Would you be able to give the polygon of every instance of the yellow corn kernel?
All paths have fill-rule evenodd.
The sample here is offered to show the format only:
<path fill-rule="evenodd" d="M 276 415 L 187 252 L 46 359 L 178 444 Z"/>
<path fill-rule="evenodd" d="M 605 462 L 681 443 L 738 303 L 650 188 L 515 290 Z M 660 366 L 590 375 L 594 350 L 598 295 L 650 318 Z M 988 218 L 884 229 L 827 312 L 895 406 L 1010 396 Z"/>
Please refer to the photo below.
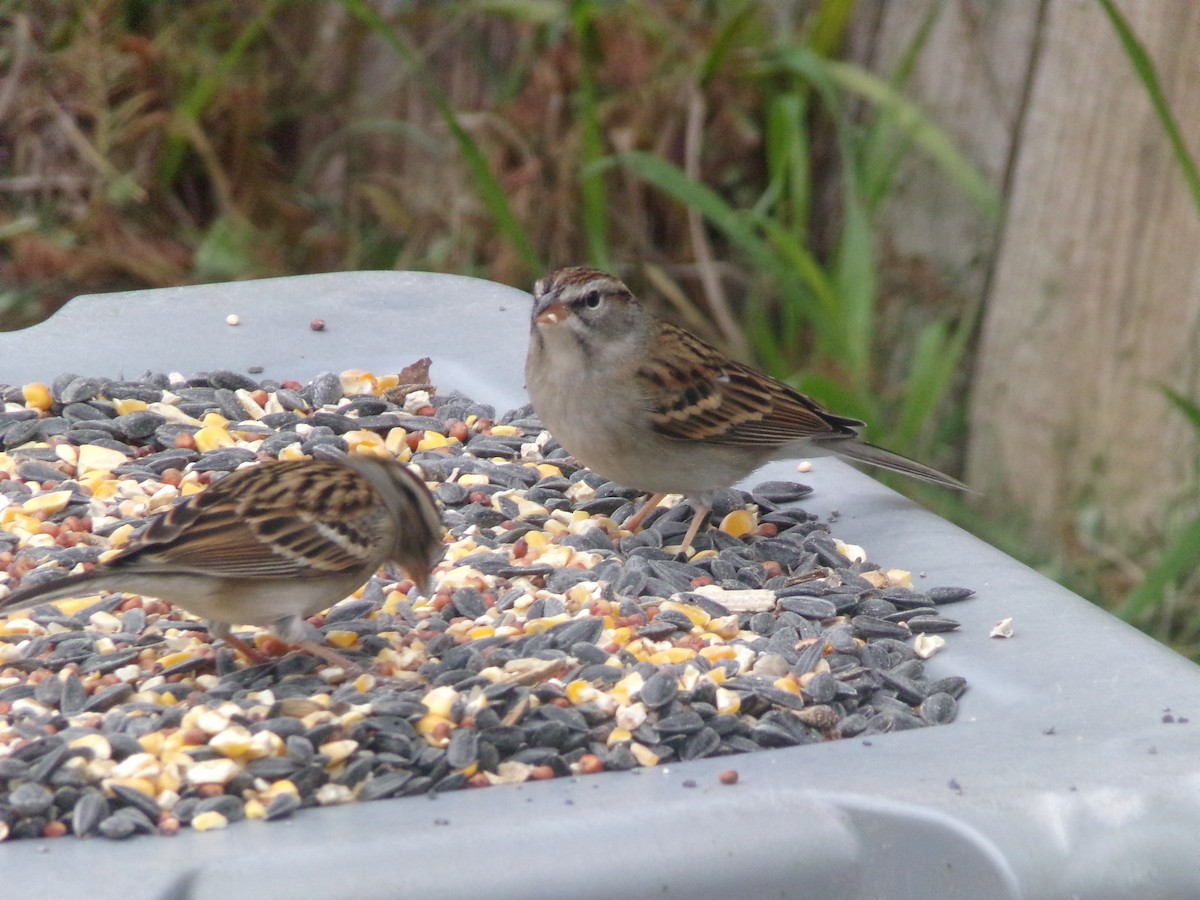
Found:
<path fill-rule="evenodd" d="M 649 656 L 649 660 L 652 664 L 661 665 L 685 662 L 696 656 L 696 651 L 689 648 L 681 647 L 672 647 L 666 650 L 653 653 Z"/>
<path fill-rule="evenodd" d="M 68 598 L 56 601 L 51 604 L 68 616 L 74 616 L 84 609 L 95 603 L 100 599 L 100 595 L 94 593 L 78 597 Z"/>
<path fill-rule="evenodd" d="M 530 551 L 542 551 L 550 546 L 550 540 L 544 532 L 538 531 L 534 531 L 526 534 L 523 539 Z"/>
<path fill-rule="evenodd" d="M 332 646 L 343 649 L 350 648 L 357 642 L 358 636 L 356 632 L 341 630 L 330 630 L 326 635 L 326 642 Z"/>
<path fill-rule="evenodd" d="M 228 820 L 220 813 L 214 810 L 210 810 L 196 815 L 192 820 L 191 825 L 193 829 L 200 832 L 223 829 L 228 825 Z"/>
<path fill-rule="evenodd" d="M 23 385 L 23 396 L 27 407 L 44 411 L 50 408 L 53 401 L 49 390 L 45 384 L 35 382 Z"/>
<path fill-rule="evenodd" d="M 120 451 L 112 448 L 85 444 L 79 448 L 78 458 L 76 463 L 77 475 L 81 475 L 95 471 L 103 471 L 107 472 L 128 462 L 128 457 Z"/>
<path fill-rule="evenodd" d="M 387 450 L 394 455 L 399 453 L 402 450 L 408 449 L 407 440 L 408 433 L 403 427 L 393 427 L 387 433 L 384 439 L 384 445 Z"/>
<path fill-rule="evenodd" d="M 160 756 L 164 747 L 166 739 L 162 732 L 150 732 L 137 739 L 142 751 L 149 753 L 155 756 Z"/>
<path fill-rule="evenodd" d="M 632 631 L 628 626 L 624 626 L 612 630 L 611 634 L 608 639 L 610 642 L 622 647 L 626 646 L 629 642 L 632 636 Z"/>
<path fill-rule="evenodd" d="M 586 703 L 594 699 L 600 693 L 595 686 L 586 681 L 580 680 L 576 680 L 567 684 L 564 690 L 568 700 L 574 705 Z"/>
<path fill-rule="evenodd" d="M 158 781 L 160 793 L 169 791 L 177 794 L 183 787 L 186 781 L 184 773 L 193 760 L 189 755 L 179 752 L 168 754 L 163 757 L 164 769 Z"/>
<path fill-rule="evenodd" d="M 106 737 L 98 733 L 84 734 L 68 743 L 70 749 L 83 749 L 89 751 L 92 759 L 98 759 L 107 760 L 112 758 L 112 746 Z"/>
<path fill-rule="evenodd" d="M 146 401 L 130 398 L 113 400 L 115 412 L 119 415 L 125 415 L 133 412 L 146 410 L 149 407 Z"/>
<path fill-rule="evenodd" d="M 899 569 L 888 569 L 886 574 L 891 585 L 906 588 L 911 588 L 912 584 L 912 577 L 910 571 Z"/>
<path fill-rule="evenodd" d="M 732 648 L 726 645 L 709 645 L 700 649 L 699 655 L 712 662 L 722 659 L 732 659 L 736 657 Z"/>
<path fill-rule="evenodd" d="M 400 380 L 399 375 L 394 373 L 381 375 L 376 378 L 376 389 L 377 393 L 381 394 L 386 391 L 399 386 Z"/>
<path fill-rule="evenodd" d="M 778 689 L 793 694 L 797 695 L 801 693 L 800 685 L 795 675 L 789 672 L 788 674 L 777 679 L 773 682 L 773 686 Z"/>
<path fill-rule="evenodd" d="M 353 683 L 356 691 L 360 693 L 366 693 L 373 689 L 377 683 L 375 676 L 369 673 L 363 673 L 356 678 Z"/>
<path fill-rule="evenodd" d="M 615 684 L 609 693 L 619 705 L 628 705 L 632 703 L 632 697 L 639 692 L 644 684 L 644 680 L 641 675 L 636 672 L 631 672 Z"/>
<path fill-rule="evenodd" d="M 51 491 L 32 497 L 24 502 L 21 507 L 23 511 L 30 513 L 42 511 L 52 515 L 63 510 L 69 501 L 72 493 L 71 491 Z"/>
<path fill-rule="evenodd" d="M 565 613 L 553 616 L 530 620 L 525 623 L 524 630 L 526 634 L 534 635 L 541 634 L 545 632 L 555 625 L 570 621 L 571 617 Z"/>
<path fill-rule="evenodd" d="M 740 699 L 737 693 L 724 688 L 718 688 L 716 692 L 717 708 L 718 713 L 723 714 L 735 714 L 739 712 L 740 708 Z"/>
<path fill-rule="evenodd" d="M 448 718 L 431 714 L 423 717 L 416 722 L 415 729 L 431 746 L 442 749 L 449 745 L 449 727 L 453 725 Z M 437 736 L 442 730 L 446 732 L 444 736 Z"/>
<path fill-rule="evenodd" d="M 724 683 L 728 677 L 725 669 L 720 667 L 716 667 L 703 675 L 707 680 L 716 685 L 720 685 Z"/>
<path fill-rule="evenodd" d="M 541 463 L 536 466 L 536 469 L 542 479 L 552 477 L 557 478 L 562 477 L 562 470 L 557 466 L 547 463 Z"/>
<path fill-rule="evenodd" d="M 836 551 L 844 556 L 852 562 L 862 562 L 866 560 L 866 555 L 865 550 L 860 546 L 846 543 L 835 537 L 834 542 Z"/>
<path fill-rule="evenodd" d="M 300 442 L 294 442 L 282 448 L 281 448 L 276 457 L 281 461 L 294 461 L 307 458 L 307 454 L 302 450 Z M 181 485 L 181 489 L 187 486 L 187 481 Z"/>
<path fill-rule="evenodd" d="M 456 440 L 433 431 L 425 431 L 417 446 L 417 451 L 423 451 L 445 447 Z"/>
<path fill-rule="evenodd" d="M 729 615 L 731 616 L 720 617 L 712 619 L 707 625 L 708 631 L 722 639 L 729 640 L 737 637 L 740 632 L 740 628 L 737 615 Z"/>
<path fill-rule="evenodd" d="M 176 651 L 165 655 L 157 660 L 163 669 L 165 669 L 193 658 L 195 654 L 188 651 Z"/>
<path fill-rule="evenodd" d="M 209 412 L 204 415 L 201 420 L 203 426 L 224 429 L 229 425 L 229 420 L 221 414 L 214 412 Z"/>
<path fill-rule="evenodd" d="M 724 517 L 719 526 L 720 530 L 736 538 L 740 538 L 752 532 L 755 526 L 753 515 L 745 509 L 735 509 Z"/>
<path fill-rule="evenodd" d="M 266 807 L 258 800 L 253 798 L 244 802 L 244 812 L 247 819 L 254 820 L 265 818 L 266 813 Z"/>
<path fill-rule="evenodd" d="M 656 766 L 659 761 L 659 757 L 646 746 L 635 741 L 630 744 L 630 751 L 640 764 L 647 767 Z"/>
<path fill-rule="evenodd" d="M 350 452 L 361 452 L 374 449 L 385 449 L 384 439 L 374 432 L 363 430 L 353 430 L 341 435 L 347 443 Z"/>
<path fill-rule="evenodd" d="M 624 728 L 614 727 L 610 732 L 606 739 L 606 746 L 610 748 L 620 743 L 633 740 L 631 732 Z"/>
<path fill-rule="evenodd" d="M 135 790 L 151 798 L 155 797 L 158 791 L 157 785 L 151 780 L 147 778 L 133 777 L 117 778 L 105 779 L 102 783 L 102 787 L 110 791 L 113 785 L 118 785 Z"/>
<path fill-rule="evenodd" d="M 35 534 L 40 532 L 41 521 L 19 510 L 15 507 L 10 507 L 0 512 L 0 525 L 8 531 L 16 533 Z"/>
<path fill-rule="evenodd" d="M 456 482 L 461 486 L 467 488 L 475 486 L 485 485 L 489 483 L 489 479 L 487 475 L 479 473 L 468 473 L 460 476 Z"/>
<path fill-rule="evenodd" d="M 208 745 L 211 749 L 228 758 L 239 759 L 249 757 L 250 751 L 251 733 L 243 726 L 233 725 L 213 735 L 210 739 Z"/>
<path fill-rule="evenodd" d="M 299 798 L 299 792 L 294 783 L 286 779 L 282 779 L 272 783 L 266 790 L 261 793 L 261 798 L 268 801 L 276 796 L 280 794 L 287 793 Z"/>
<path fill-rule="evenodd" d="M 421 701 L 431 714 L 448 720 L 454 703 L 458 696 L 458 691 L 451 686 L 445 685 L 433 689 L 427 692 Z"/>
<path fill-rule="evenodd" d="M 321 754 L 327 756 L 329 760 L 325 767 L 330 768 L 346 760 L 359 746 L 358 742 L 350 739 L 341 739 L 327 742 L 321 745 L 318 749 Z"/>
<path fill-rule="evenodd" d="M 196 449 L 201 452 L 208 452 L 215 449 L 235 447 L 235 440 L 224 426 L 206 425 L 194 434 Z M 206 420 L 217 414 L 209 414 L 205 416 Z"/>
<path fill-rule="evenodd" d="M 655 650 L 652 642 L 648 642 L 641 638 L 635 638 L 625 645 L 624 649 L 638 657 L 639 661 L 646 661 L 647 655 Z"/>
<path fill-rule="evenodd" d="M 80 483 L 87 487 L 93 500 L 104 501 L 113 499 L 119 491 L 119 482 L 106 476 L 110 473 L 104 472 L 95 472 L 86 474 L 78 479 Z"/>
<path fill-rule="evenodd" d="M 468 633 L 468 637 L 472 640 L 476 640 L 494 636 L 495 632 L 494 626 L 477 626 L 471 629 Z"/>
<path fill-rule="evenodd" d="M 196 482 L 185 482 L 180 484 L 180 497 L 190 496 L 204 491 L 204 486 Z M 284 458 L 281 452 L 280 459 Z"/>
<path fill-rule="evenodd" d="M 390 590 L 387 595 L 384 603 L 381 608 L 382 612 L 388 615 L 395 615 L 401 603 L 407 600 L 406 596 L 399 590 Z"/>
<path fill-rule="evenodd" d="M 695 626 L 702 628 L 710 622 L 710 616 L 697 605 L 668 600 L 659 605 L 661 610 L 673 610 L 684 614 L 692 621 Z"/>

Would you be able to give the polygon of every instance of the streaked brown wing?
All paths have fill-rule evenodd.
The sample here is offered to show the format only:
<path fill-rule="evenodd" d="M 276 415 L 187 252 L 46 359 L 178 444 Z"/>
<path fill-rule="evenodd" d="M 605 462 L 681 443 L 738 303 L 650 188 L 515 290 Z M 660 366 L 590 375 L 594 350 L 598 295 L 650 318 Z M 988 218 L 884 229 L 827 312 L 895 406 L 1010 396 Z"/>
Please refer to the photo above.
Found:
<path fill-rule="evenodd" d="M 697 440 L 726 445 L 781 446 L 803 438 L 853 434 L 860 421 L 827 413 L 818 403 L 782 383 L 732 360 L 701 339 L 669 323 L 658 322 L 656 358 L 639 368 L 638 377 L 649 403 L 652 426 L 661 435 L 678 440 Z"/>
<path fill-rule="evenodd" d="M 228 577 L 263 578 L 312 574 L 313 569 L 336 572 L 358 569 L 369 559 L 377 542 L 371 528 L 382 514 L 372 488 L 348 468 L 326 461 L 306 461 L 304 465 L 266 464 L 232 473 L 202 492 L 177 505 L 143 532 L 137 544 L 110 563 L 146 572 L 179 568 Z"/>

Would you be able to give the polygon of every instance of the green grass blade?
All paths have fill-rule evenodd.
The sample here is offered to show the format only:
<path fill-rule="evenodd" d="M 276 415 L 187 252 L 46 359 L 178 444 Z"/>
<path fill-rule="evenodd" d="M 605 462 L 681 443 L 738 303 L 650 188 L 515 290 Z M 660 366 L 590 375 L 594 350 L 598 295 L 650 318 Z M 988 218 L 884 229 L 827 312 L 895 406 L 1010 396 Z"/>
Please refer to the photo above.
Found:
<path fill-rule="evenodd" d="M 917 338 L 912 353 L 899 415 L 890 436 L 890 446 L 902 453 L 911 453 L 915 451 L 918 439 L 924 427 L 942 400 L 958 361 L 951 349 L 948 321 L 939 320 L 924 326 Z"/>
<path fill-rule="evenodd" d="M 1173 539 L 1162 557 L 1147 573 L 1140 584 L 1129 594 L 1115 613 L 1127 621 L 1135 621 L 1161 604 L 1168 588 L 1194 572 L 1200 557 L 1200 517 L 1198 517 Z"/>
<path fill-rule="evenodd" d="M 885 108 L 870 126 L 863 148 L 863 191 L 870 209 L 874 209 L 889 195 L 894 177 L 901 163 L 911 149 L 911 141 L 896 138 L 896 124 Z M 935 2 L 930 5 L 917 30 L 890 76 L 889 83 L 898 94 L 910 78 L 938 19 L 944 3 Z"/>
<path fill-rule="evenodd" d="M 1185 416 L 1200 438 L 1200 405 L 1166 385 L 1158 385 L 1159 389 L 1166 398 L 1170 402 Z"/>
<path fill-rule="evenodd" d="M 789 283 L 796 278 L 812 292 L 813 300 L 804 304 L 807 310 L 805 315 L 823 335 L 836 329 L 839 315 L 839 300 L 836 289 L 819 262 L 796 235 L 773 219 L 763 217 L 757 223 L 770 242 L 771 247 L 790 271 Z"/>
<path fill-rule="evenodd" d="M 192 123 L 192 127 L 199 128 L 200 116 L 222 85 L 230 79 L 236 67 L 247 51 L 260 36 L 268 23 L 274 16 L 280 0 L 271 0 L 251 23 L 244 28 L 221 58 L 214 72 L 202 78 L 194 85 L 174 111 L 175 119 L 181 123 Z M 158 170 L 159 184 L 165 187 L 172 184 L 177 176 L 187 148 L 187 135 L 191 127 L 178 123 L 169 129 Z"/>
<path fill-rule="evenodd" d="M 812 26 L 807 37 L 807 45 L 819 56 L 828 57 L 836 53 L 841 44 L 857 0 L 823 0 L 818 4 Z"/>
<path fill-rule="evenodd" d="M 808 127 L 806 122 L 807 106 L 799 91 L 787 91 L 769 99 L 766 112 L 764 149 L 768 176 L 768 183 L 763 195 L 755 205 L 754 211 L 762 216 L 771 215 L 782 224 L 791 229 L 806 230 L 811 196 L 809 173 Z"/>
<path fill-rule="evenodd" d="M 934 125 L 916 105 L 908 101 L 886 82 L 857 66 L 842 62 L 830 61 L 827 66 L 830 75 L 838 85 L 870 101 L 882 109 L 886 108 L 898 127 L 920 148 L 937 163 L 946 174 L 982 212 L 992 218 L 998 217 L 1000 205 L 997 193 L 971 163 L 959 152 L 946 132 Z"/>
<path fill-rule="evenodd" d="M 993 218 L 999 215 L 1000 206 L 997 194 L 978 171 L 961 154 L 945 132 L 932 124 L 918 107 L 904 98 L 889 84 L 858 66 L 836 61 L 819 59 L 804 48 L 794 47 L 778 55 L 775 65 L 806 78 L 819 88 L 828 103 L 835 94 L 829 87 L 833 85 L 862 97 L 882 109 L 886 108 L 898 127 L 939 166 L 984 213 Z M 839 136 L 844 130 L 839 123 Z"/>
<path fill-rule="evenodd" d="M 836 258 L 835 281 L 841 306 L 842 341 L 838 353 L 855 389 L 865 393 L 871 390 L 871 353 L 877 285 L 874 240 L 865 206 L 855 191 L 852 174 L 848 169 L 845 173 L 847 184 L 843 205 L 844 219 Z"/>
<path fill-rule="evenodd" d="M 603 174 L 591 167 L 603 154 L 594 76 L 595 63 L 599 56 L 592 20 L 593 4 L 584 0 L 575 4 L 571 15 L 572 25 L 580 48 L 578 86 L 576 92 L 577 111 L 581 127 L 580 181 L 582 224 L 589 260 L 595 266 L 606 271 L 611 269 L 607 237 L 607 213 Z"/>
<path fill-rule="evenodd" d="M 733 7 L 734 11 L 719 27 L 709 43 L 708 51 L 701 64 L 698 75 L 698 82 L 702 87 L 708 84 L 737 45 L 737 40 L 744 27 L 751 21 L 758 11 L 760 4 L 743 1 L 736 3 L 725 3 L 720 7 L 724 10 Z"/>
<path fill-rule="evenodd" d="M 690 178 L 678 167 L 651 154 L 639 151 L 605 157 L 591 166 L 591 170 L 600 171 L 616 165 L 621 165 L 643 180 L 699 213 L 719 230 L 750 259 L 759 270 L 774 277 L 782 284 L 789 273 L 747 219 L 710 188 Z"/>
<path fill-rule="evenodd" d="M 380 37 L 403 59 L 412 66 L 421 79 L 440 116 L 450 130 L 456 144 L 466 163 L 481 201 L 491 216 L 499 233 L 512 245 L 530 275 L 540 274 L 545 268 L 527 233 L 516 217 L 499 182 L 491 171 L 480 148 L 460 124 L 454 110 L 424 64 L 399 36 L 365 0 L 340 0 L 342 6 Z"/>
<path fill-rule="evenodd" d="M 1194 204 L 1200 214 L 1200 175 L 1195 160 L 1190 153 L 1168 105 L 1152 60 L 1124 17 L 1111 0 L 1097 0 L 1108 17 L 1137 76 L 1141 82 L 1171 146 L 1193 198 Z"/>

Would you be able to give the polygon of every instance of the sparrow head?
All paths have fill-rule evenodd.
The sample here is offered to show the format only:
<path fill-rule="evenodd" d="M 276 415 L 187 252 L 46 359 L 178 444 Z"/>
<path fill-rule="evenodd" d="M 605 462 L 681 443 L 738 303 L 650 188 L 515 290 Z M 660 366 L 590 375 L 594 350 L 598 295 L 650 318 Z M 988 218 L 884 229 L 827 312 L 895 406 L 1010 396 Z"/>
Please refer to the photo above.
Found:
<path fill-rule="evenodd" d="M 568 267 L 553 271 L 535 284 L 531 323 L 534 341 L 539 343 L 544 340 L 566 341 L 594 360 L 598 355 L 606 355 L 627 342 L 643 342 L 651 320 L 625 284 L 613 276 L 588 267 Z"/>
<path fill-rule="evenodd" d="M 444 554 L 442 519 L 435 501 L 423 482 L 404 465 L 389 459 L 355 455 L 345 457 L 344 463 L 366 478 L 376 490 L 393 524 L 392 543 L 386 558 L 399 563 L 421 592 L 427 592 L 430 574 Z"/>

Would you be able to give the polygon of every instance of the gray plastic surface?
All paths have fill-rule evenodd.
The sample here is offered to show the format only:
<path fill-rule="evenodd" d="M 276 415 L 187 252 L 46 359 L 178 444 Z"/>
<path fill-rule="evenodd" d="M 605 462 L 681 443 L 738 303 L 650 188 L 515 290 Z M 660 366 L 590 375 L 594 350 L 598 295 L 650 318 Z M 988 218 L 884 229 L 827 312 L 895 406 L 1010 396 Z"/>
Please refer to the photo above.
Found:
<path fill-rule="evenodd" d="M 0 896 L 120 898 L 647 897 L 1200 897 L 1199 668 L 1042 576 L 837 461 L 821 459 L 803 479 L 817 489 L 804 506 L 820 515 L 839 510 L 834 535 L 865 547 L 873 562 L 911 570 L 920 586 L 972 586 L 977 597 L 944 610 L 964 626 L 926 666 L 930 675 L 960 674 L 970 679 L 957 722 L 949 726 L 618 773 L 306 811 L 283 823 L 238 823 L 224 831 L 115 842 L 69 838 L 0 844 Z M 521 403 L 528 297 L 519 291 L 475 279 L 414 273 L 355 273 L 79 297 L 48 321 L 21 332 L 0 333 L 0 384 L 49 379 L 63 371 L 107 375 L 264 366 L 262 377 L 308 379 L 323 370 L 394 371 L 422 355 L 433 356 L 433 381 L 505 408 Z M 794 464 L 778 462 L 748 480 L 796 477 Z M 987 637 L 992 624 L 1012 616 L 1016 636 L 1005 641 Z M 733 767 L 741 776 L 736 786 L 719 785 L 716 773 Z M 328 322 L 324 333 L 308 329 L 316 316 Z M 237 328 L 224 324 L 230 312 L 242 317 Z"/>

